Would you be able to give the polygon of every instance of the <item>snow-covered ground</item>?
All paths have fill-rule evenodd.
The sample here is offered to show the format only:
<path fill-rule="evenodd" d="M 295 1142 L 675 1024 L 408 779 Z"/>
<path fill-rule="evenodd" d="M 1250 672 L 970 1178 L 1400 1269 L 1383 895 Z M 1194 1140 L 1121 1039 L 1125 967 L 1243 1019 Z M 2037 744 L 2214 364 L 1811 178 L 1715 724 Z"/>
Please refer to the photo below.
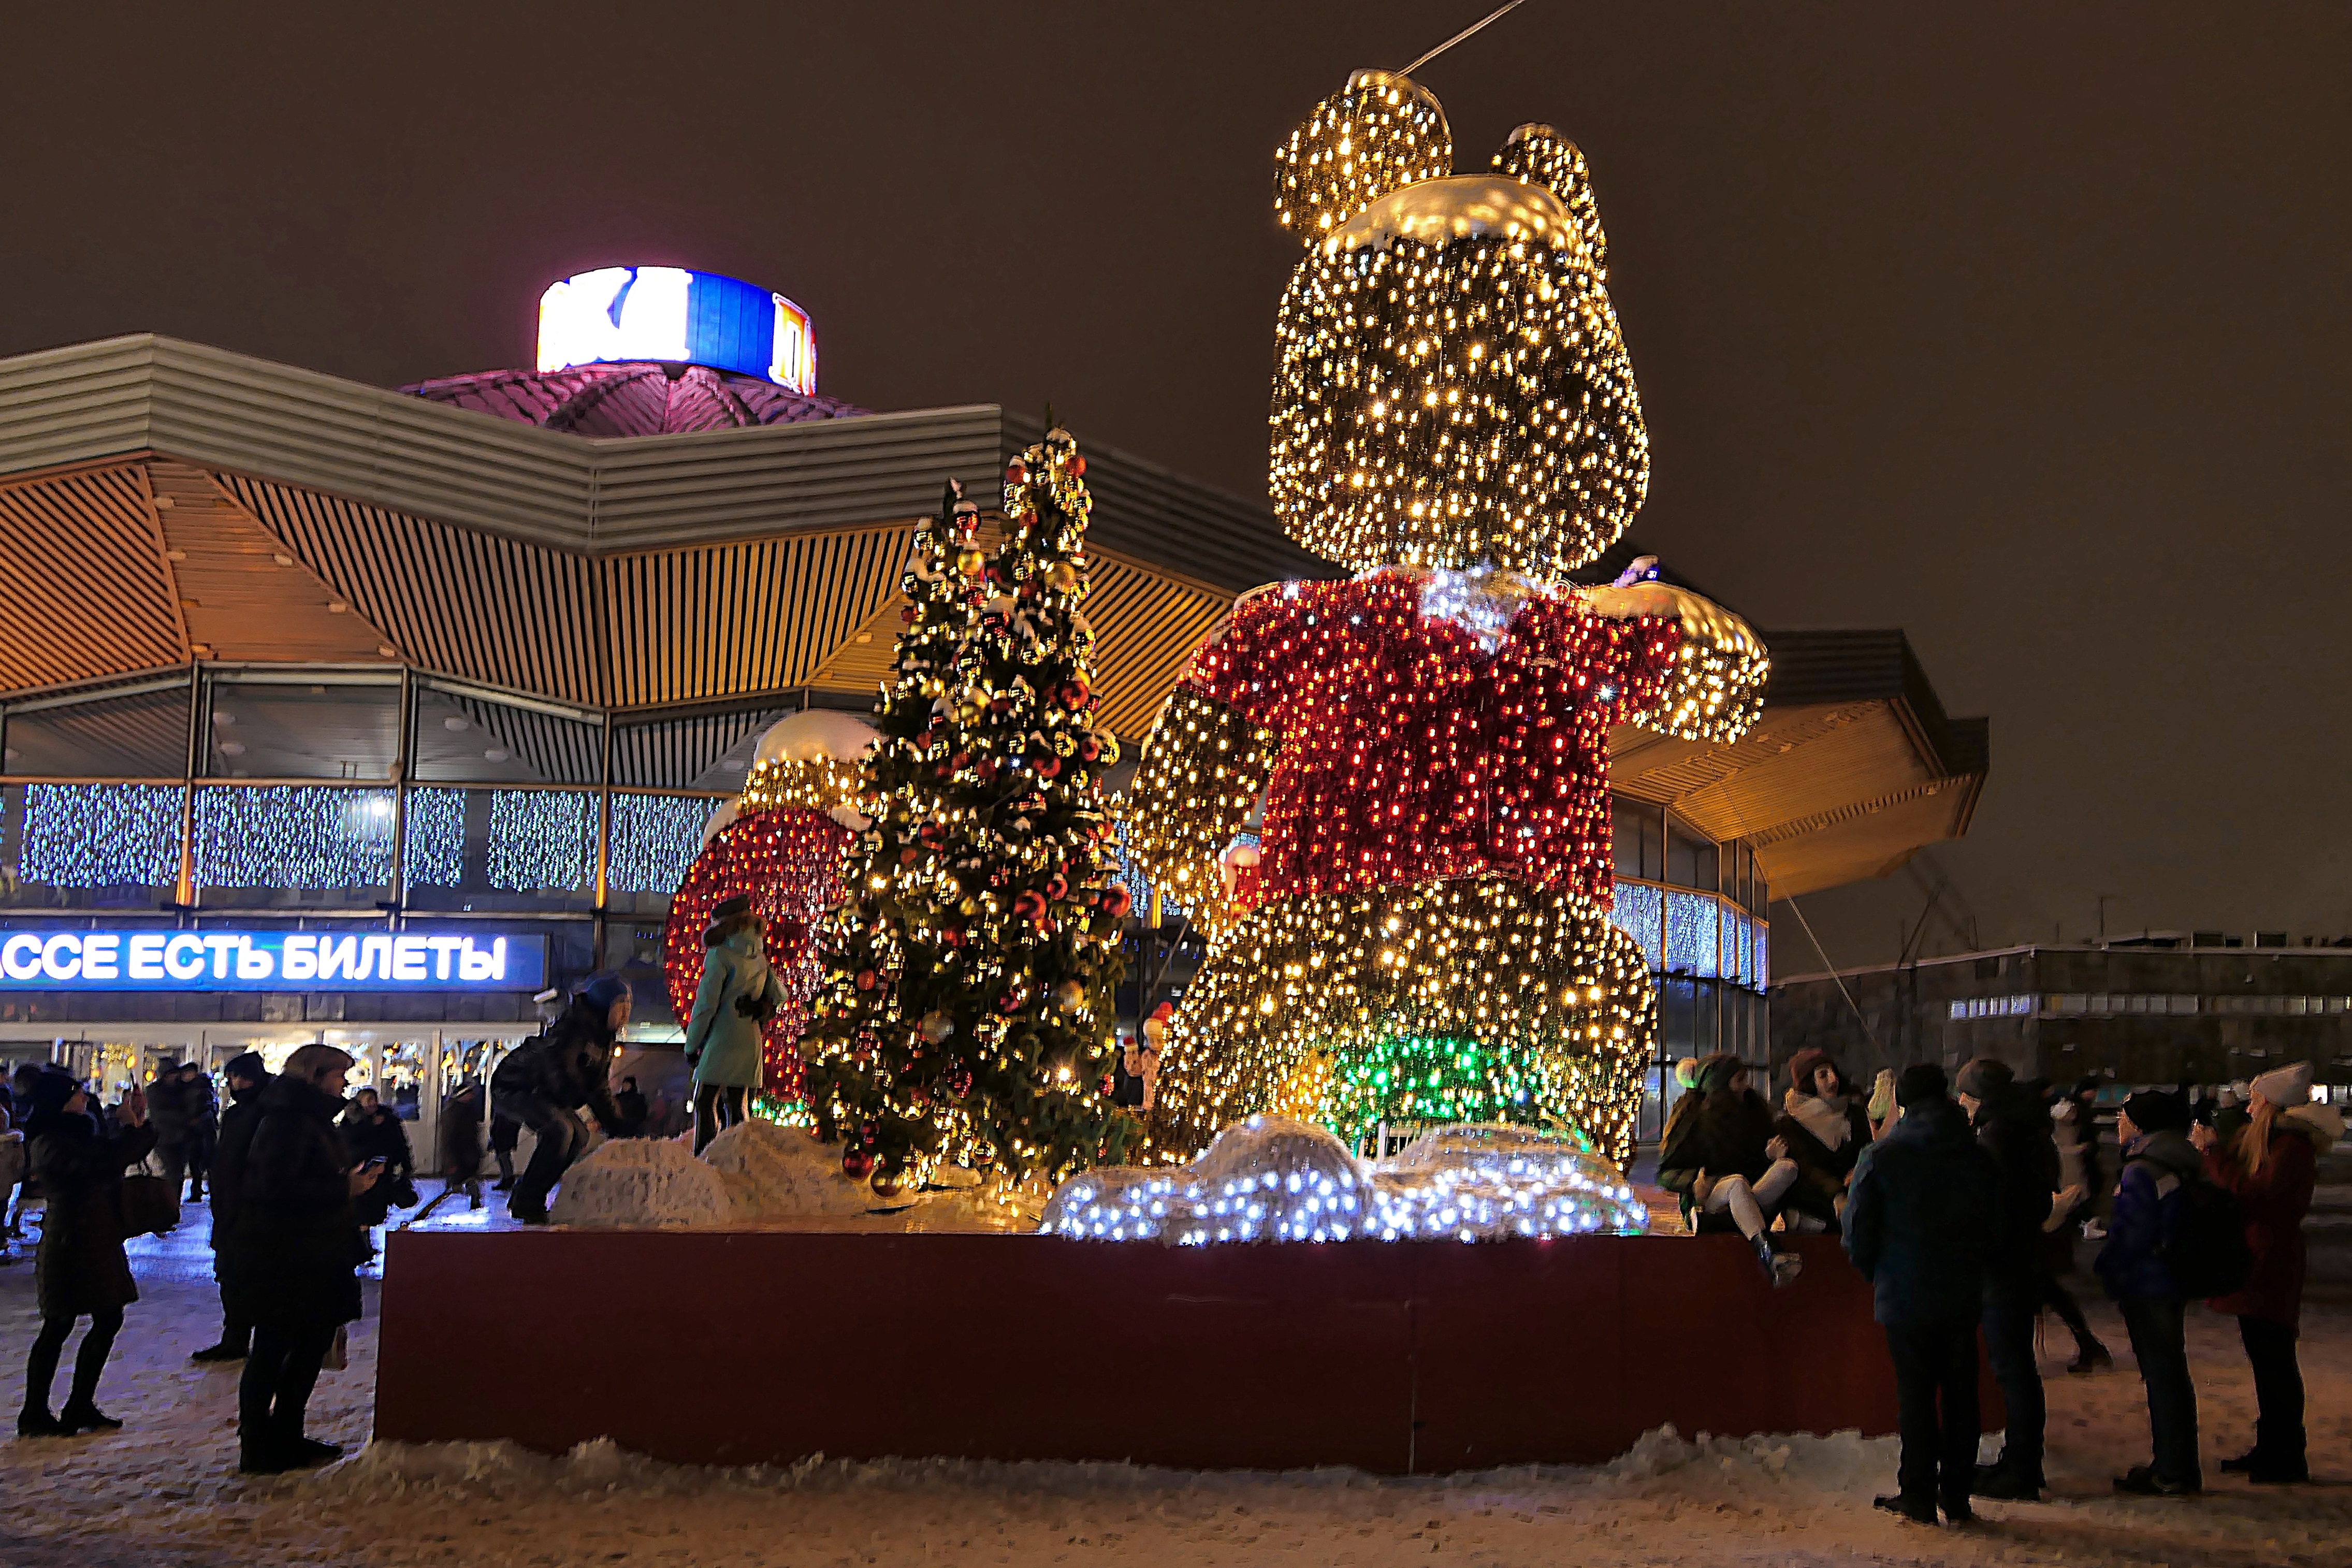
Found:
<path fill-rule="evenodd" d="M 100 1403 L 129 1424 L 114 1436 L 0 1443 L 0 1565 L 10 1568 L 226 1567 L 231 1564 L 814 1564 L 1131 1563 L 1139 1565 L 1442 1563 L 1768 1568 L 1870 1563 L 2196 1564 L 2200 1568 L 2352 1565 L 2352 1297 L 2315 1305 L 2304 1341 L 2317 1485 L 2267 1490 L 2220 1477 L 2214 1461 L 2248 1441 L 2252 1396 L 2231 1323 L 2199 1311 L 2192 1328 L 2210 1493 L 2199 1500 L 2116 1500 L 2107 1479 L 2147 1452 L 2139 1384 L 2129 1370 L 2084 1379 L 2063 1376 L 2063 1333 L 2046 1337 L 2055 1500 L 2036 1506 L 1985 1504 L 1986 1524 L 1964 1533 L 1905 1525 L 1868 1506 L 1892 1482 L 1893 1442 L 1849 1436 L 1692 1443 L 1657 1434 L 1609 1467 L 1506 1470 L 1398 1481 L 1348 1472 L 1200 1474 L 1102 1465 L 817 1462 L 789 1471 L 705 1471 L 655 1465 L 598 1446 L 553 1460 L 497 1446 L 365 1449 L 373 1376 L 373 1321 L 354 1331 L 350 1368 L 326 1374 L 313 1405 L 313 1431 L 351 1445 L 359 1457 L 313 1476 L 247 1482 L 234 1475 L 234 1371 L 197 1369 L 184 1359 L 218 1327 L 200 1222 L 134 1248 L 144 1299 L 131 1312 Z M 0 1399 L 15 1409 L 34 1321 L 30 1259 L 0 1269 Z M 678 1376 L 727 1376 L 727 1362 L 698 1323 L 675 1352 Z M 2093 1315 L 2121 1355 L 2125 1342 L 2113 1314 L 2095 1305 Z"/>

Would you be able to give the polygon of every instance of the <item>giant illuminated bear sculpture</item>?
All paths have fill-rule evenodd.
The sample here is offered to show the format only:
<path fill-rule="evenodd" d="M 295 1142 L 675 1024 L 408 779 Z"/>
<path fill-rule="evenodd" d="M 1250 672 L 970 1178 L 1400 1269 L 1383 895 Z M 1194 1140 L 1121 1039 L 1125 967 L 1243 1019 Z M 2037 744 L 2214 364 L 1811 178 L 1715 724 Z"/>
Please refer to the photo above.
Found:
<path fill-rule="evenodd" d="M 1586 589 L 1564 579 L 1615 542 L 1646 494 L 1648 444 L 1629 360 L 1605 287 L 1605 243 L 1580 151 L 1546 126 L 1515 131 L 1486 174 L 1451 176 L 1451 135 L 1434 98 L 1402 76 L 1360 71 L 1277 151 L 1276 214 L 1308 247 L 1280 307 L 1271 449 L 1273 505 L 1294 538 L 1357 575 L 1255 589 L 1198 654 L 1162 712 L 1124 807 L 1130 844 L 1156 886 L 1191 909 L 1210 946 L 1171 1028 L 1150 1131 L 1160 1157 L 1181 1161 L 1242 1116 L 1268 1110 L 1350 1130 L 1375 1120 L 1566 1121 L 1619 1159 L 1630 1152 L 1641 1067 L 1654 1053 L 1655 1000 L 1641 951 L 1612 924 L 1607 735 L 1621 721 L 1701 740 L 1733 740 L 1755 721 L 1768 662 L 1748 626 L 1706 600 L 1654 581 Z M 1262 810 L 1255 855 L 1241 836 Z"/>

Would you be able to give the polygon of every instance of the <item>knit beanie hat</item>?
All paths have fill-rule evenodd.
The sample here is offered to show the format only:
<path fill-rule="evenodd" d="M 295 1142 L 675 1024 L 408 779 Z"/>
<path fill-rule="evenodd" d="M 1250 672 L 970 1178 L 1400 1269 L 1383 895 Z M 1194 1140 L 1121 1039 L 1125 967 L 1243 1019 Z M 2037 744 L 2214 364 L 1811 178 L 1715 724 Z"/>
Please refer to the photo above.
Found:
<path fill-rule="evenodd" d="M 265 1058 L 258 1051 L 247 1051 L 230 1059 L 223 1068 L 224 1078 L 247 1078 L 257 1081 L 269 1076 Z"/>
<path fill-rule="evenodd" d="M 79 1087 L 78 1080 L 63 1071 L 43 1071 L 33 1084 L 30 1095 L 32 1110 L 36 1115 L 51 1116 L 60 1112 Z"/>
<path fill-rule="evenodd" d="M 1915 1064 L 1905 1068 L 1898 1079 L 1895 1096 L 1897 1104 L 1906 1110 L 1927 1102 L 1948 1098 L 1948 1081 L 1941 1065 L 1930 1062 Z"/>
<path fill-rule="evenodd" d="M 1814 1078 L 1818 1069 L 1826 1066 L 1834 1069 L 1835 1065 L 1826 1051 L 1817 1047 L 1807 1047 L 1797 1052 L 1788 1063 L 1791 1085 L 1798 1093 L 1810 1096 L 1815 1093 Z"/>
<path fill-rule="evenodd" d="M 1995 1058 L 1980 1057 L 1971 1060 L 1960 1068 L 1953 1086 L 1957 1091 L 1979 1101 L 1987 1101 L 1995 1099 L 2011 1087 L 2014 1079 L 2013 1071 L 2007 1064 Z"/>
<path fill-rule="evenodd" d="M 2143 1133 L 2168 1131 L 2179 1131 L 2189 1128 L 2193 1118 L 2186 1097 L 2155 1089 L 2142 1089 L 2126 1097 L 2122 1110 Z"/>
<path fill-rule="evenodd" d="M 1736 1074 L 1746 1069 L 1746 1065 L 1731 1053 L 1717 1053 L 1704 1059 L 1699 1065 L 1697 1087 L 1704 1092 L 1711 1094 L 1727 1087 Z"/>
<path fill-rule="evenodd" d="M 577 997 L 600 1012 L 608 1011 L 614 1004 L 631 994 L 626 982 L 619 974 L 608 973 L 594 977 L 581 987 L 576 994 Z"/>
<path fill-rule="evenodd" d="M 2305 1061 L 2259 1075 L 2251 1081 L 2251 1091 L 2284 1110 L 2308 1103 L 2315 1071 L 2310 1062 Z"/>

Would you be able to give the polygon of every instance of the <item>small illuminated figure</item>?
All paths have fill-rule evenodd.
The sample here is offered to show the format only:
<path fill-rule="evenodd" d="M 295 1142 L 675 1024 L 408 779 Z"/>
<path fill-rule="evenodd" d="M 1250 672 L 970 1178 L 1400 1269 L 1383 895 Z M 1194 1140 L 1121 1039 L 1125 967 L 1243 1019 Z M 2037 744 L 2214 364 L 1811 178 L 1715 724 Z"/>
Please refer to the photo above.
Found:
<path fill-rule="evenodd" d="M 1580 588 L 1564 578 L 1615 542 L 1646 494 L 1648 447 L 1632 369 L 1606 290 L 1606 246 L 1580 151 L 1546 126 L 1521 127 L 1482 174 L 1452 176 L 1451 135 L 1436 100 L 1406 78 L 1360 71 L 1277 151 L 1276 214 L 1308 247 L 1281 305 L 1270 450 L 1274 507 L 1295 539 L 1357 575 L 1255 589 L 1197 655 L 1160 718 L 1123 811 L 1145 871 L 1208 935 L 1208 955 L 1170 1026 L 1150 1126 L 1157 1157 L 1181 1162 L 1243 1116 L 1269 1111 L 1356 1132 L 1374 1120 L 1564 1122 L 1616 1159 L 1630 1153 L 1641 1067 L 1654 1053 L 1655 998 L 1639 947 L 1613 925 L 1607 737 L 1622 721 L 1695 740 L 1734 740 L 1754 722 L 1768 667 L 1764 647 L 1744 623 L 1709 602 L 1632 571 L 1613 587 Z"/>

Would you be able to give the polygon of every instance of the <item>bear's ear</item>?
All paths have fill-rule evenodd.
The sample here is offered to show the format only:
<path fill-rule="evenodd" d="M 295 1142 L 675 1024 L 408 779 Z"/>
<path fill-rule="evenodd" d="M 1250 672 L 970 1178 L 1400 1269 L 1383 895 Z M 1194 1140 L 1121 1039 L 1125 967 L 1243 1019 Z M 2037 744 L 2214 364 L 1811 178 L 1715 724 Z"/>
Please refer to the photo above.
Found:
<path fill-rule="evenodd" d="M 1591 191 L 1588 164 L 1581 151 L 1549 125 L 1530 123 L 1515 129 L 1493 158 L 1493 168 L 1507 176 L 1549 189 L 1561 200 L 1583 237 L 1595 277 L 1605 281 L 1607 270 L 1607 242 Z"/>
<path fill-rule="evenodd" d="M 1451 173 L 1453 152 L 1450 129 L 1436 98 L 1405 77 L 1383 71 L 1359 70 L 1341 91 L 1321 101 L 1276 153 L 1275 207 L 1278 220 L 1304 244 L 1316 245 L 1360 211 L 1397 189 Z"/>

